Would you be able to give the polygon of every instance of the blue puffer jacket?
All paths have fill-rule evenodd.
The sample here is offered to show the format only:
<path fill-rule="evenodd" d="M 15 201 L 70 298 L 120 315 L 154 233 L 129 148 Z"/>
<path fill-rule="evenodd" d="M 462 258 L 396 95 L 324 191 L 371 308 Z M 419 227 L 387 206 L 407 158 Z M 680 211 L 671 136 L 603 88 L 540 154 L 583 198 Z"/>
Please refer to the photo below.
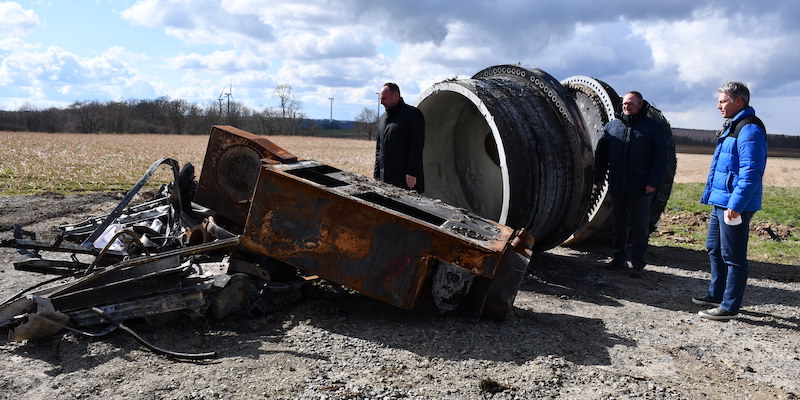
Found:
<path fill-rule="evenodd" d="M 602 183 L 608 171 L 609 193 L 616 195 L 645 195 L 645 186 L 660 187 L 667 165 L 668 151 L 666 125 L 655 119 L 647 117 L 649 105 L 646 101 L 640 112 L 632 116 L 620 115 L 606 124 L 597 145 L 595 153 L 595 183 Z"/>
<path fill-rule="evenodd" d="M 767 159 L 767 152 L 766 133 L 756 124 L 749 124 L 742 127 L 737 138 L 729 137 L 731 123 L 718 138 L 716 147 L 701 202 L 733 210 L 740 213 L 746 211 L 756 211 L 761 209 L 763 188 L 762 181 Z M 747 107 L 736 115 L 731 122 L 735 122 L 749 115 L 756 115 L 753 107 Z"/>

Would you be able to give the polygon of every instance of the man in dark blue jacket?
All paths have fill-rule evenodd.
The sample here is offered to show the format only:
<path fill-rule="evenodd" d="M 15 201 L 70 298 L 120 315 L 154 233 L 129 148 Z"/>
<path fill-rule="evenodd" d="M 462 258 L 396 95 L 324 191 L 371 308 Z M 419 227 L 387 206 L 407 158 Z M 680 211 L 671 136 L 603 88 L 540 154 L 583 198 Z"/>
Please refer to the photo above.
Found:
<path fill-rule="evenodd" d="M 425 136 L 425 123 L 423 113 L 418 109 L 405 103 L 400 94 L 400 89 L 396 83 L 385 83 L 380 92 L 380 100 L 387 111 L 380 117 L 377 128 L 376 157 L 374 171 L 374 178 L 405 189 L 414 190 L 419 193 L 424 193 L 424 178 L 422 158 Z"/>
<path fill-rule="evenodd" d="M 749 103 L 750 93 L 745 84 L 738 82 L 728 82 L 719 89 L 718 108 L 725 119 L 723 129 L 718 137 L 701 203 L 712 205 L 706 245 L 710 256 L 711 281 L 706 296 L 691 299 L 696 304 L 715 307 L 698 313 L 701 317 L 716 320 L 729 320 L 737 317 L 742 302 L 749 273 L 747 254 L 750 221 L 754 213 L 761 209 L 763 188 L 762 181 L 767 159 L 766 131 Z"/>
<path fill-rule="evenodd" d="M 667 157 L 667 126 L 657 119 L 648 117 L 649 105 L 638 91 L 627 92 L 623 99 L 623 113 L 607 123 L 597 144 L 595 156 L 595 184 L 600 190 L 608 172 L 608 193 L 611 197 L 613 222 L 612 245 L 612 259 L 606 268 L 611 269 L 626 269 L 629 260 L 633 266 L 632 277 L 641 278 L 646 263 L 645 256 L 649 234 L 649 208 L 652 195 L 660 185 L 666 169 Z M 629 258 L 627 248 L 629 239 L 631 249 Z"/>

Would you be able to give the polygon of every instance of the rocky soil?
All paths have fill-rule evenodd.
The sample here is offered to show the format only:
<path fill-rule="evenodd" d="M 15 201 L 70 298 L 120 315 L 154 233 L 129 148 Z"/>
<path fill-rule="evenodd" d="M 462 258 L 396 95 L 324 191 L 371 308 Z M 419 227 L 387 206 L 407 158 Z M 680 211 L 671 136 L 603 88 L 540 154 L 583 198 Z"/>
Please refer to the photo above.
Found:
<path fill-rule="evenodd" d="M 259 319 L 236 315 L 219 320 L 193 320 L 185 317 L 162 325 L 132 325 L 148 342 L 176 352 L 218 352 L 214 360 L 192 362 L 178 361 L 151 353 L 128 335 L 118 332 L 102 338 L 89 338 L 68 333 L 28 342 L 0 341 L 0 398 L 7 399 L 540 399 L 794 399 L 800 396 L 800 270 L 795 266 L 754 262 L 741 318 L 726 323 L 700 319 L 690 297 L 704 293 L 709 276 L 707 254 L 671 247 L 652 247 L 644 279 L 633 279 L 624 272 L 608 272 L 601 267 L 609 254 L 604 246 L 577 248 L 557 248 L 535 257 L 530 274 L 522 284 L 513 311 L 504 322 L 485 321 L 475 324 L 426 306 L 408 312 L 321 282 L 314 298 L 287 297 L 279 311 Z M 43 241 L 53 227 L 110 211 L 119 200 L 119 195 L 95 194 L 70 196 L 54 195 L 0 198 L 0 237 L 7 238 L 14 222 L 39 233 Z M 0 298 L 6 299 L 48 276 L 15 270 L 11 263 L 17 252 L 0 248 Z"/>

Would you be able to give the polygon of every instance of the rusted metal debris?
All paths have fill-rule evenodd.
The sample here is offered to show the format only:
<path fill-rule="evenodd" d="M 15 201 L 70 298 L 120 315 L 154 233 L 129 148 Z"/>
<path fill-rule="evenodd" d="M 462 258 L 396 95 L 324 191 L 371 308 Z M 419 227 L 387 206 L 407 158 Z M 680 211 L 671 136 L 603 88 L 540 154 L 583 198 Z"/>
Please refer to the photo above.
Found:
<path fill-rule="evenodd" d="M 120 322 L 136 318 L 155 319 L 180 313 L 198 317 L 222 318 L 238 311 L 260 316 L 274 310 L 273 301 L 288 291 L 295 291 L 319 277 L 404 309 L 412 309 L 422 303 L 432 303 L 442 311 L 456 311 L 477 322 L 481 318 L 503 319 L 510 309 L 530 260 L 533 238 L 523 230 L 514 230 L 461 209 L 315 161 L 299 159 L 265 138 L 228 126 L 213 126 L 200 179 L 196 183 L 191 163 L 178 172 L 178 163 L 168 158 L 157 161 L 111 213 L 62 227 L 62 234 L 53 242 L 37 242 L 34 234 L 16 226 L 13 239 L 0 240 L 0 247 L 17 248 L 22 256 L 14 265 L 18 269 L 57 276 L 12 297 L 0 304 L 0 327 L 8 328 L 10 339 L 20 340 L 49 336 L 65 328 L 90 335 L 102 325 L 127 330 Z M 160 164 L 171 166 L 175 179 L 153 200 L 136 206 L 128 204 Z M 61 255 L 47 259 L 43 253 Z"/>

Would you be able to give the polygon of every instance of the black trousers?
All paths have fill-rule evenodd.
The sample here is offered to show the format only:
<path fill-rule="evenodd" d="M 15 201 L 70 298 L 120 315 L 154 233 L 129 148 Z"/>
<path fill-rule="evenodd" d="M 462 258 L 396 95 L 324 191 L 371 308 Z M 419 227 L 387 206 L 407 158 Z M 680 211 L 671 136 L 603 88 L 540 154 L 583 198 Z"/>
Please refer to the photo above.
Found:
<path fill-rule="evenodd" d="M 646 265 L 645 258 L 649 235 L 649 215 L 650 195 L 611 195 L 612 205 L 613 226 L 612 241 L 612 256 L 614 262 L 621 262 L 630 261 L 635 269 L 642 269 Z M 630 253 L 627 251 L 630 244 Z"/>

